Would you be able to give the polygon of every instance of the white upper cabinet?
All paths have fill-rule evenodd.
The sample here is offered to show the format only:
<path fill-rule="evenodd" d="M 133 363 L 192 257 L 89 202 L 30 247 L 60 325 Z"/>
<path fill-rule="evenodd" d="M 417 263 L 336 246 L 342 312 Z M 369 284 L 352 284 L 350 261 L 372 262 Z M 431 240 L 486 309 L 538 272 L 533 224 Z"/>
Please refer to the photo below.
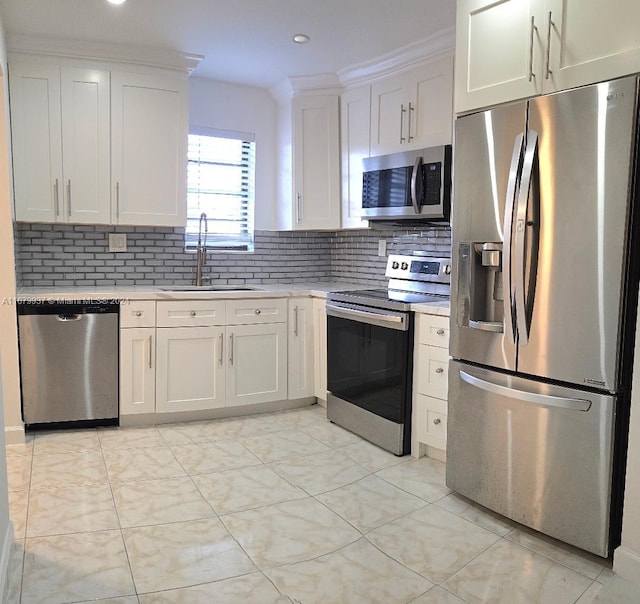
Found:
<path fill-rule="evenodd" d="M 504 102 L 588 84 L 640 71 L 640 3 L 636 0 L 616 0 L 615 4 L 593 0 L 457 0 L 455 111 L 459 113 Z"/>
<path fill-rule="evenodd" d="M 119 224 L 170 226 L 184 226 L 186 222 L 186 169 L 188 122 L 187 89 L 187 75 L 166 76 L 119 72 L 112 72 L 112 190 L 114 206 L 114 223 Z"/>
<path fill-rule="evenodd" d="M 16 220 L 37 222 L 110 223 L 109 72 L 104 70 L 60 67 L 48 64 L 12 62 L 10 68 L 10 89 Z"/>
<path fill-rule="evenodd" d="M 293 230 L 334 229 L 340 228 L 340 156 L 339 131 L 339 95 L 296 95 L 293 100 Z"/>
<path fill-rule="evenodd" d="M 347 90 L 341 97 L 341 106 L 340 117 L 341 121 L 342 175 L 342 229 L 368 227 L 368 221 L 361 219 L 362 199 L 363 171 L 362 159 L 369 157 L 370 138 L 371 86 L 361 86 Z"/>
<path fill-rule="evenodd" d="M 452 143 L 453 56 L 448 54 L 433 59 L 418 67 L 373 83 L 371 87 L 371 124 L 370 155 L 374 156 L 406 150 Z"/>

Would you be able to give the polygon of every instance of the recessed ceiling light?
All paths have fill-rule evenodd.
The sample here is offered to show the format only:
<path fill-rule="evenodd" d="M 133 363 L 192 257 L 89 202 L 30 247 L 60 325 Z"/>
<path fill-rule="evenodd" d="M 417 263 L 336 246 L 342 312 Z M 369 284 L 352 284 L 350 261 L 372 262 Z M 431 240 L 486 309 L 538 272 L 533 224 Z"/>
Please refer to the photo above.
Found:
<path fill-rule="evenodd" d="M 309 36 L 305 34 L 299 33 L 300 34 L 295 34 L 293 37 L 293 41 L 298 44 L 305 44 L 309 42 L 310 41 L 310 37 Z"/>
<path fill-rule="evenodd" d="M 126 1 L 124 0 L 108 0 L 108 2 L 115 5 L 119 5 L 124 3 Z"/>

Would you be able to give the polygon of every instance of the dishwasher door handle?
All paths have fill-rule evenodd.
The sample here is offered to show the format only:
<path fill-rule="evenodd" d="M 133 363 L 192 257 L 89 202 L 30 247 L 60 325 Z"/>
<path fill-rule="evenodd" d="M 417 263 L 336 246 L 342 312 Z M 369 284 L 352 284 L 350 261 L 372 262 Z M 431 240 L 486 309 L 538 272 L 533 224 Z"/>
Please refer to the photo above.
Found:
<path fill-rule="evenodd" d="M 57 320 L 60 321 L 64 322 L 73 321 L 78 321 L 82 320 L 84 315 L 82 314 L 61 314 L 57 315 Z"/>

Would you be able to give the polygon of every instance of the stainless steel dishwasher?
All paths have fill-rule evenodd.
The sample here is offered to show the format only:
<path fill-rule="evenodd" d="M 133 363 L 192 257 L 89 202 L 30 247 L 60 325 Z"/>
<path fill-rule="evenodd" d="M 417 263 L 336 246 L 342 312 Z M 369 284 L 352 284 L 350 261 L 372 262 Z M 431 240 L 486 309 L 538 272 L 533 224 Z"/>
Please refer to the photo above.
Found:
<path fill-rule="evenodd" d="M 118 304 L 98 304 L 56 303 L 52 304 L 18 304 L 23 419 L 27 427 L 35 428 L 70 422 L 85 425 L 118 423 L 118 371 L 119 367 L 118 340 Z"/>

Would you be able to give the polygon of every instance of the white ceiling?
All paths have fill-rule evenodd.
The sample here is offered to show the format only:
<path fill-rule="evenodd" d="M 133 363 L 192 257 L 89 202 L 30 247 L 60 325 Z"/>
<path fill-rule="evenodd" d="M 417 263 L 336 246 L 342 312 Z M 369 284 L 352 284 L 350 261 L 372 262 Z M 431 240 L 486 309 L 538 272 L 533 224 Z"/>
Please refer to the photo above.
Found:
<path fill-rule="evenodd" d="M 455 0 L 128 0 L 121 6 L 109 5 L 106 0 L 0 0 L 0 8 L 5 29 L 8 34 L 131 45 L 205 55 L 193 75 L 269 88 L 288 77 L 332 73 L 393 52 L 411 43 L 428 38 L 440 31 L 455 26 Z M 295 33 L 307 33 L 312 41 L 302 47 L 290 41 Z"/>

